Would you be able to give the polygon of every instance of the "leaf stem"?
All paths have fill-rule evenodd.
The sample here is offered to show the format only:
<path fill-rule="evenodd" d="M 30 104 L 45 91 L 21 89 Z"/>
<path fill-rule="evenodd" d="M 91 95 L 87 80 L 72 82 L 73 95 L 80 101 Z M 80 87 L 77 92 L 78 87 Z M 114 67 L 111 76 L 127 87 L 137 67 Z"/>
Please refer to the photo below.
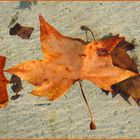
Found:
<path fill-rule="evenodd" d="M 89 31 L 90 32 L 92 36 L 94 41 L 96 40 L 95 37 L 95 36 L 91 29 L 90 29 L 86 26 L 82 25 L 84 26 L 81 26 L 81 30 L 84 30 L 86 33 L 86 38 L 88 43 L 87 31 Z"/>
<path fill-rule="evenodd" d="M 91 118 L 90 129 L 92 130 L 96 129 L 96 125 L 94 123 L 92 113 L 87 100 L 83 90 L 82 84 L 80 79 L 79 82 L 79 83 L 82 95 L 88 108 L 90 117 Z"/>

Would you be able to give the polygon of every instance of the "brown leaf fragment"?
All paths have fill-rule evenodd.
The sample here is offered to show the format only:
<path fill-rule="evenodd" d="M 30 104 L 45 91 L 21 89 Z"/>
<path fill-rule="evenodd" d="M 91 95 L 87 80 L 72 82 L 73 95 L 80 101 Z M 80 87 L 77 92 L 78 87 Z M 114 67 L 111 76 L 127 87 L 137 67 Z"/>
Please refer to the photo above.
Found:
<path fill-rule="evenodd" d="M 11 35 L 16 35 L 22 38 L 23 39 L 29 39 L 34 29 L 33 27 L 28 27 L 22 26 L 18 23 L 13 26 L 15 27 L 10 28 L 9 33 Z"/>
<path fill-rule="evenodd" d="M 127 94 L 123 92 L 118 92 L 114 90 L 112 93 L 112 97 L 114 98 L 115 96 L 119 94 L 127 103 L 131 105 L 130 101 L 129 100 L 130 95 Z"/>
<path fill-rule="evenodd" d="M 111 87 L 114 91 L 116 93 L 121 93 L 126 94 L 130 96 L 132 96 L 132 97 L 135 101 L 139 101 L 140 99 L 140 75 L 136 76 L 134 76 L 124 80 L 118 83 L 111 86 Z"/>
<path fill-rule="evenodd" d="M 122 41 L 115 47 L 111 53 L 112 61 L 115 66 L 125 69 L 138 73 L 137 65 L 136 64 L 132 58 L 130 58 L 130 57 L 127 53 L 128 50 L 132 50 L 134 47 L 134 45 L 124 40 Z"/>
<path fill-rule="evenodd" d="M 13 74 L 10 80 L 10 83 L 13 84 L 11 88 L 15 94 L 16 93 L 17 93 L 24 88 L 22 86 L 21 80 L 18 76 L 14 75 Z"/>
<path fill-rule="evenodd" d="M 19 92 L 23 89 L 21 80 L 18 76 L 14 75 L 12 75 L 10 81 L 10 83 L 13 85 L 11 87 L 12 91 L 16 94 L 12 96 L 11 99 L 14 100 L 15 100 L 21 96 L 17 93 Z"/>
<path fill-rule="evenodd" d="M 9 82 L 5 77 L 4 75 L 4 71 L 3 70 L 5 65 L 6 57 L 2 56 L 0 56 L 0 108 L 5 107 L 7 104 L 8 100 L 7 87 L 6 87 Z"/>

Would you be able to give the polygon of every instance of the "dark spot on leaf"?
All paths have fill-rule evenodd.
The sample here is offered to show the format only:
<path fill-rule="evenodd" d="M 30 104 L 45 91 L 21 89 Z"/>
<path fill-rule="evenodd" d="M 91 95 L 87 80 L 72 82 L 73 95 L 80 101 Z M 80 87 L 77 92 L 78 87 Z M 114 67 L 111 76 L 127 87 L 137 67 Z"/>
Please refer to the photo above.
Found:
<path fill-rule="evenodd" d="M 44 81 L 48 81 L 48 79 L 44 79 Z"/>
<path fill-rule="evenodd" d="M 86 57 L 86 55 L 84 54 L 79 54 L 80 57 Z"/>
<path fill-rule="evenodd" d="M 108 51 L 106 49 L 102 48 L 101 48 L 97 50 L 97 54 L 100 56 L 104 56 L 108 55 Z"/>

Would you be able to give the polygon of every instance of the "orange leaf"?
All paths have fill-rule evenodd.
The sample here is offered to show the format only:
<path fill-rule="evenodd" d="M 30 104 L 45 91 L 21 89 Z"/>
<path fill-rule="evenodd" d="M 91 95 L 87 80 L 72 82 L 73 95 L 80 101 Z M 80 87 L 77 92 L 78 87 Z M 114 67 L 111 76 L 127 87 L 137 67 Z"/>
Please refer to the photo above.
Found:
<path fill-rule="evenodd" d="M 124 69 L 114 66 L 112 62 L 111 53 L 118 43 L 124 40 L 124 37 L 118 37 L 116 36 L 109 39 L 102 40 L 98 41 L 94 41 L 87 45 L 84 41 L 80 39 L 76 39 L 69 37 L 67 37 L 59 33 L 56 29 L 46 22 L 42 16 L 40 16 L 40 34 L 41 48 L 43 53 L 45 57 L 45 60 L 38 60 L 28 61 L 13 67 L 8 70 L 7 71 L 20 77 L 28 81 L 37 87 L 32 93 L 39 96 L 47 96 L 49 100 L 53 100 L 65 94 L 69 88 L 75 81 L 80 80 L 86 79 L 91 81 L 101 88 L 108 91 L 112 91 L 111 86 L 130 77 L 137 75 L 137 73 Z"/>
<path fill-rule="evenodd" d="M 40 27 L 41 35 L 40 33 L 41 47 L 43 54 L 44 52 L 45 60 L 38 60 L 28 61 L 24 63 L 18 65 L 14 67 L 9 69 L 8 72 L 12 73 L 16 75 L 17 75 L 23 79 L 27 80 L 38 88 L 32 92 L 34 94 L 40 96 L 47 96 L 49 100 L 53 100 L 63 95 L 76 80 L 80 79 L 81 75 L 82 61 L 83 57 L 81 56 L 83 52 L 82 51 L 83 47 L 86 43 L 80 39 L 76 39 L 68 37 L 66 37 L 62 35 L 55 29 L 50 25 L 40 16 Z"/>
<path fill-rule="evenodd" d="M 5 78 L 3 69 L 4 69 L 6 58 L 2 56 L 0 56 L 0 108 L 3 107 L 5 107 L 7 105 L 8 99 L 7 88 L 6 85 L 10 82 Z"/>
<path fill-rule="evenodd" d="M 109 91 L 113 92 L 113 88 L 112 85 L 119 83 L 138 75 L 137 69 L 134 64 L 129 58 L 126 54 L 126 50 L 122 50 L 122 48 L 115 50 L 115 49 L 119 43 L 124 42 L 124 37 L 120 37 L 116 36 L 104 40 L 94 41 L 88 44 L 81 39 L 75 38 L 67 37 L 61 34 L 53 27 L 47 22 L 45 20 L 41 15 L 40 18 L 40 33 L 41 49 L 44 55 L 45 59 L 43 60 L 37 60 L 27 61 L 11 68 L 6 71 L 18 76 L 23 79 L 28 81 L 36 87 L 36 89 L 32 91 L 32 94 L 39 96 L 46 96 L 50 100 L 54 100 L 65 94 L 73 83 L 76 81 L 84 80 L 89 80 L 96 84 L 97 86 L 105 91 Z M 127 60 L 130 65 L 134 67 L 131 70 L 128 66 L 121 63 L 120 59 L 123 56 L 118 55 L 116 56 L 112 53 L 121 51 Z M 80 82 L 79 81 L 80 85 L 82 94 L 88 107 L 91 119 L 91 126 L 90 124 L 91 129 L 95 129 L 96 127 L 93 121 L 91 112 Z M 120 67 L 115 66 L 114 63 L 119 66 Z"/>

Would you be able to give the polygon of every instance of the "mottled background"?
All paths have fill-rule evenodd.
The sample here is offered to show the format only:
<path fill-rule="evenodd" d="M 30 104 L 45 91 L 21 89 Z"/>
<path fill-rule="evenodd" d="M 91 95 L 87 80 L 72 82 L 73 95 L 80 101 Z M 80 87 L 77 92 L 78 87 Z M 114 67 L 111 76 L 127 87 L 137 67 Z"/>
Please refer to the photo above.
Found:
<path fill-rule="evenodd" d="M 89 124 L 90 120 L 88 111 L 79 89 L 78 83 L 74 84 L 69 91 L 66 96 L 60 98 L 59 100 L 55 101 L 48 105 L 49 101 L 45 98 L 37 97 L 29 94 L 33 88 L 30 84 L 23 80 L 23 85 L 24 89 L 20 92 L 21 97 L 14 101 L 10 100 L 6 109 L 0 109 L 0 138 L 98 138 L 108 137 L 119 138 L 140 138 L 140 109 L 130 97 L 131 105 L 130 105 L 122 99 L 120 94 L 113 99 L 111 95 L 107 96 L 103 94 L 101 90 L 91 83 L 87 81 L 83 81 L 83 86 L 87 97 L 91 107 L 97 128 L 96 130 L 92 131 L 89 128 Z M 7 57 L 6 69 L 24 61 L 33 59 L 44 58 L 40 51 L 39 32 L 39 22 L 38 17 L 41 13 L 47 20 L 50 23 L 65 35 L 85 39 L 85 33 L 80 29 L 81 25 L 85 25 L 92 29 L 97 39 L 98 39 L 110 33 L 117 34 L 119 33 L 121 36 L 125 36 L 128 41 L 134 41 L 136 48 L 130 54 L 134 59 L 138 65 L 140 71 L 140 6 L 140 2 L 49 2 L 39 2 L 25 5 L 18 2 L 0 2 L 0 54 Z M 8 26 L 11 20 L 11 18 L 17 11 L 19 12 L 18 21 L 20 24 L 34 27 L 34 32 L 29 40 L 24 40 L 16 36 L 10 36 Z M 9 84 L 8 89 L 10 98 L 13 94 Z M 6 74 L 7 78 L 10 78 L 10 75 Z M 89 34 L 89 39 L 92 40 L 92 38 Z"/>

